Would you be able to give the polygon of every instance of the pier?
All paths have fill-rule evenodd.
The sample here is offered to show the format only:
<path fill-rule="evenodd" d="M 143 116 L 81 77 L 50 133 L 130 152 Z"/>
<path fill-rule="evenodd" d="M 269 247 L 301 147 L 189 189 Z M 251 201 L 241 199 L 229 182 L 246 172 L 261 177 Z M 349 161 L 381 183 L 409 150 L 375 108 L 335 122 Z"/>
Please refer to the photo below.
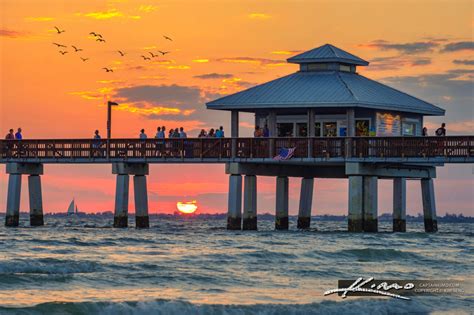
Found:
<path fill-rule="evenodd" d="M 378 232 L 378 179 L 393 180 L 393 232 L 406 232 L 406 180 L 420 180 L 425 232 L 437 232 L 437 225 L 434 183 L 436 168 L 448 163 L 474 163 L 474 135 L 456 136 L 445 136 L 446 129 L 441 128 L 441 136 L 427 136 L 423 129 L 425 116 L 444 116 L 444 109 L 363 76 L 356 69 L 370 63 L 329 43 L 292 57 L 286 61 L 299 65 L 299 70 L 291 74 L 237 93 L 225 96 L 206 104 L 208 110 L 224 110 L 230 112 L 230 137 L 219 138 L 123 139 L 64 139 L 0 140 L 0 164 L 5 164 L 9 178 L 5 226 L 18 226 L 22 175 L 28 175 L 31 225 L 43 225 L 43 213 L 40 176 L 44 171 L 44 164 L 110 164 L 116 181 L 114 228 L 128 227 L 128 214 L 130 175 L 133 176 L 137 228 L 149 228 L 147 182 L 149 164 L 222 163 L 229 177 L 227 230 L 256 230 L 258 203 L 257 184 L 259 176 L 275 177 L 275 230 L 289 229 L 289 177 L 301 178 L 301 192 L 298 213 L 297 229 L 308 229 L 311 225 L 313 190 L 319 188 L 313 183 L 316 178 L 340 178 L 348 180 L 348 231 L 353 232 Z M 239 112 L 253 113 L 255 117 L 255 138 L 239 137 Z M 110 110 L 107 129 L 110 135 Z M 282 156 L 290 150 L 292 155 Z"/>

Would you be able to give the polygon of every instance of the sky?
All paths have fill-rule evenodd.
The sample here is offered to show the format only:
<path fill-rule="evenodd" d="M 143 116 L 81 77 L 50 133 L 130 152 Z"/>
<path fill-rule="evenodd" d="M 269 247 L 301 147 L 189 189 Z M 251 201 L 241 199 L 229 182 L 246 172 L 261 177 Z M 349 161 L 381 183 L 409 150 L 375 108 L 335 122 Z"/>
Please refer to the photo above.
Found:
<path fill-rule="evenodd" d="M 0 30 L 0 129 L 5 135 L 10 128 L 22 127 L 24 138 L 92 138 L 95 128 L 106 134 L 106 98 L 121 103 L 113 112 L 113 137 L 136 138 L 141 127 L 152 137 L 157 126 L 184 127 L 189 136 L 196 136 L 201 128 L 210 129 L 222 125 L 229 131 L 230 113 L 205 110 L 206 102 L 297 71 L 297 65 L 286 63 L 286 59 L 298 53 L 329 43 L 369 61 L 370 66 L 357 68 L 360 74 L 397 88 L 446 109 L 446 117 L 426 117 L 425 124 L 431 135 L 441 122 L 446 122 L 448 134 L 474 134 L 473 96 L 474 28 L 473 2 L 460 0 L 440 1 L 337 1 L 229 1 L 155 1 L 111 0 L 106 1 L 50 0 L 0 0 L 1 25 Z M 200 213 L 226 212 L 228 178 L 222 165 L 151 165 L 148 180 L 150 213 L 173 213 L 178 201 L 197 200 Z M 110 165 L 46 165 L 42 181 L 45 212 L 65 212 L 71 199 L 75 198 L 81 212 L 113 211 L 115 181 Z M 438 169 L 435 185 L 438 214 L 452 213 L 474 215 L 474 170 L 472 165 L 450 165 Z M 347 180 L 316 179 L 312 214 L 347 214 Z M 258 212 L 274 212 L 275 178 L 258 177 Z M 408 181 L 407 213 L 421 213 L 420 181 Z M 379 213 L 390 212 L 392 208 L 392 181 L 379 180 Z M 300 179 L 290 178 L 290 214 L 297 214 Z M 0 168 L 0 212 L 5 208 L 7 178 L 3 164 Z M 251 136 L 253 116 L 241 113 L 241 136 Z M 21 210 L 28 211 L 27 179 L 23 179 Z M 106 42 L 100 42 L 91 32 L 100 33 Z M 130 194 L 130 212 L 134 210 L 132 188 Z M 65 31 L 58 34 L 55 27 Z"/>

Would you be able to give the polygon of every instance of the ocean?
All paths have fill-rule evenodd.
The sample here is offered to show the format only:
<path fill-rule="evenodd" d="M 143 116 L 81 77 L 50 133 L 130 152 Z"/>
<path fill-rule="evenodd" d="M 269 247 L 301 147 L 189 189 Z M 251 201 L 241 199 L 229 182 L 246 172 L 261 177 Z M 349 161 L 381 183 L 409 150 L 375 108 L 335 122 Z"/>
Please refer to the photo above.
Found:
<path fill-rule="evenodd" d="M 439 233 L 425 234 L 421 223 L 407 222 L 408 233 L 390 233 L 391 222 L 380 222 L 380 234 L 356 234 L 346 232 L 346 221 L 311 221 L 317 229 L 297 232 L 295 218 L 290 218 L 290 231 L 274 231 L 274 222 L 270 220 L 259 220 L 259 231 L 226 231 L 223 218 L 183 217 L 175 216 L 151 218 L 151 229 L 136 231 L 132 217 L 129 229 L 113 229 L 111 219 L 97 216 L 70 221 L 66 218 L 46 217 L 46 227 L 30 228 L 24 220 L 19 228 L 0 227 L 0 314 L 339 314 L 471 314 L 474 303 L 473 277 L 474 255 L 472 223 L 439 223 Z M 359 277 L 381 279 L 420 280 L 464 280 L 465 293 L 458 295 L 428 296 L 413 296 L 410 301 L 384 297 L 348 297 L 344 299 L 336 295 L 324 296 L 325 291 L 337 288 L 337 279 L 355 279 Z"/>

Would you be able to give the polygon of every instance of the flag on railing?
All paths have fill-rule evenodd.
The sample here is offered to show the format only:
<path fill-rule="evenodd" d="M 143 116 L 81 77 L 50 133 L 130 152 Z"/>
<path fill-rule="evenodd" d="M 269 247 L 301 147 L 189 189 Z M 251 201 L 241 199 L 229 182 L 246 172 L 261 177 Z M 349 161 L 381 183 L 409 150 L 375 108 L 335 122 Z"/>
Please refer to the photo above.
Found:
<path fill-rule="evenodd" d="M 292 148 L 280 148 L 278 155 L 273 158 L 273 159 L 278 161 L 291 159 L 296 149 L 296 147 Z"/>

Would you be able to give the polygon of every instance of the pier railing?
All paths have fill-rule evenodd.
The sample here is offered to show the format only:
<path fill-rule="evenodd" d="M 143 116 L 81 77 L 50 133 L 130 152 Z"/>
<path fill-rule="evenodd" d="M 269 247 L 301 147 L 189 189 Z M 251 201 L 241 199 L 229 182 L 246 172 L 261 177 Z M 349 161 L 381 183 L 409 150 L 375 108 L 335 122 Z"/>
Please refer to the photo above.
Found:
<path fill-rule="evenodd" d="M 256 159 L 271 158 L 278 154 L 280 148 L 296 148 L 293 157 L 298 158 L 321 158 L 325 159 L 336 158 L 430 158 L 438 157 L 451 158 L 474 158 L 474 136 L 448 136 L 446 137 L 339 137 L 317 138 L 196 138 L 178 139 L 110 139 L 109 151 L 105 139 L 100 140 L 88 139 L 49 139 L 27 140 L 0 140 L 0 162 L 4 163 L 14 160 L 53 160 L 58 162 L 78 159 L 82 160 L 87 159 L 98 161 L 102 160 L 153 159 L 210 159 L 226 161 L 234 158 L 247 159 Z M 235 156 L 232 156 L 232 144 L 234 140 L 236 144 Z"/>

